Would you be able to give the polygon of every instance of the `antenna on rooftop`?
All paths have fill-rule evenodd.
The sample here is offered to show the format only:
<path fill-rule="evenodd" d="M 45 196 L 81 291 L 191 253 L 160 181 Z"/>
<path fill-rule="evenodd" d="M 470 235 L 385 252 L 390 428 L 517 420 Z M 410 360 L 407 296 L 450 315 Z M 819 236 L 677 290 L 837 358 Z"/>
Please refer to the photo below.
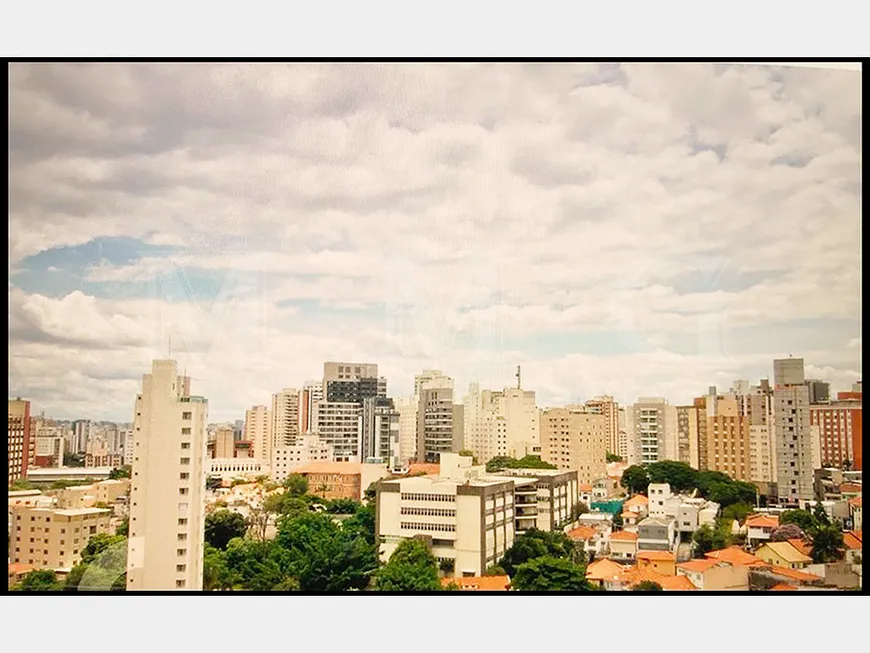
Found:
<path fill-rule="evenodd" d="M 516 377 L 517 379 L 517 389 L 521 389 L 521 367 L 519 364 L 517 367 Z"/>

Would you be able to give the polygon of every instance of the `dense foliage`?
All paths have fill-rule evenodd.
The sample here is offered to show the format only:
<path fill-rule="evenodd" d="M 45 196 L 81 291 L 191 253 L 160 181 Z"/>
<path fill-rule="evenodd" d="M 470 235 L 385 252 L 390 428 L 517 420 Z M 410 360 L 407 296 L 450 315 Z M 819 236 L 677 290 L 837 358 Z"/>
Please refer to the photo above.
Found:
<path fill-rule="evenodd" d="M 85 547 L 81 552 L 81 562 L 72 568 L 65 581 L 65 591 L 124 591 L 126 586 L 127 540 L 125 536 L 101 533 L 92 536 Z"/>
<path fill-rule="evenodd" d="M 567 559 L 550 556 L 541 556 L 519 565 L 511 583 L 512 588 L 518 591 L 574 591 L 579 592 L 590 591 L 590 587 L 585 575 L 585 566 L 577 564 Z"/>
<path fill-rule="evenodd" d="M 743 519 L 752 506 L 756 505 L 758 492 L 756 486 L 750 483 L 734 480 L 722 472 L 714 471 L 697 471 L 685 463 L 674 461 L 660 461 L 646 465 L 633 465 L 626 469 L 621 478 L 621 485 L 632 494 L 639 493 L 646 493 L 649 483 L 668 483 L 674 493 L 689 493 L 696 489 L 699 495 L 722 506 L 723 510 L 731 506 L 739 506 L 728 513 L 729 518 Z"/>
<path fill-rule="evenodd" d="M 243 516 L 231 510 L 221 509 L 206 515 L 204 527 L 205 542 L 218 549 L 225 550 L 231 539 L 242 537 L 246 534 L 248 526 Z"/>
<path fill-rule="evenodd" d="M 717 521 L 716 526 L 712 527 L 707 524 L 700 527 L 693 535 L 692 539 L 694 547 L 693 550 L 695 558 L 703 558 L 707 552 L 722 549 L 728 547 L 731 543 L 731 529 L 732 521 L 729 519 L 722 519 Z"/>
<path fill-rule="evenodd" d="M 298 474 L 291 474 L 284 480 L 283 485 L 289 495 L 296 497 L 300 497 L 308 493 L 309 485 L 308 480 L 305 476 Z"/>
<path fill-rule="evenodd" d="M 649 475 L 645 467 L 638 465 L 632 465 L 624 470 L 620 480 L 621 486 L 627 490 L 630 494 L 645 493 L 650 482 Z"/>
<path fill-rule="evenodd" d="M 375 586 L 378 591 L 437 591 L 441 589 L 438 573 L 438 564 L 436 559 L 429 550 L 425 543 L 417 539 L 405 539 L 399 544 L 387 563 L 376 573 Z"/>
<path fill-rule="evenodd" d="M 61 591 L 64 585 L 58 580 L 54 571 L 49 569 L 32 570 L 23 577 L 21 581 L 10 588 L 13 591 L 37 592 L 54 591 Z"/>
<path fill-rule="evenodd" d="M 623 458 L 616 454 L 610 452 L 606 452 L 606 463 L 615 462 L 624 462 Z"/>
<path fill-rule="evenodd" d="M 112 469 L 109 474 L 108 478 L 114 480 L 126 478 L 131 478 L 131 473 L 132 469 L 130 465 L 123 465 L 123 466 Z"/>
<path fill-rule="evenodd" d="M 533 469 L 558 469 L 555 465 L 542 461 L 540 456 L 532 455 L 528 455 L 520 459 L 504 456 L 496 456 L 486 463 L 486 472 L 495 472 L 504 469 L 520 469 L 524 468 Z"/>
<path fill-rule="evenodd" d="M 515 539 L 498 564 L 512 578 L 521 565 L 537 558 L 546 556 L 564 559 L 576 564 L 585 564 L 585 552 L 562 532 L 549 532 L 532 529 Z"/>
<path fill-rule="evenodd" d="M 657 583 L 653 581 L 642 581 L 632 587 L 632 591 L 639 592 L 663 591 L 663 588 Z"/>

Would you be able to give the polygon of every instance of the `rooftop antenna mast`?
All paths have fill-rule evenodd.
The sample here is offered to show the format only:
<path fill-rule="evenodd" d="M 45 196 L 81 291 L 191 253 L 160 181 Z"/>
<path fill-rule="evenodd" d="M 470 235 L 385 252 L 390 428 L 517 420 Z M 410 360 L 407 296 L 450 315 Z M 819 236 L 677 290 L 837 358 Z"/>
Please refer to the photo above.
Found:
<path fill-rule="evenodd" d="M 517 379 L 517 390 L 521 389 L 521 367 L 519 364 L 517 367 L 516 377 Z"/>

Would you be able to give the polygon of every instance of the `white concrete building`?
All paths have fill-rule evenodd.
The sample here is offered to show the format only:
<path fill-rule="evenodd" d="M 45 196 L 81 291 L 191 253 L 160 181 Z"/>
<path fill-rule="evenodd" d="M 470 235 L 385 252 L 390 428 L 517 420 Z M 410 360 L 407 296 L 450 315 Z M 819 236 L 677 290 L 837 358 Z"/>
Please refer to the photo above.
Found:
<path fill-rule="evenodd" d="M 124 465 L 132 466 L 134 455 L 134 434 L 133 429 L 125 429 L 124 444 Z"/>
<path fill-rule="evenodd" d="M 650 483 L 648 486 L 648 514 L 652 517 L 666 517 L 668 512 L 666 504 L 674 495 L 668 483 Z"/>
<path fill-rule="evenodd" d="M 299 468 L 312 462 L 332 461 L 334 451 L 332 446 L 316 435 L 303 435 L 298 438 L 295 445 L 288 447 L 278 447 L 274 449 L 271 467 L 271 479 L 276 482 L 281 483 Z"/>
<path fill-rule="evenodd" d="M 272 419 L 270 411 L 266 406 L 258 405 L 246 410 L 242 439 L 251 442 L 253 458 L 267 461 L 271 459 L 272 455 L 273 439 L 271 431 Z"/>
<path fill-rule="evenodd" d="M 679 460 L 678 427 L 677 408 L 669 404 L 662 398 L 639 398 L 627 413 L 627 424 L 628 440 L 634 445 L 634 454 L 629 462 L 633 464 L 647 464 L 664 460 Z"/>
<path fill-rule="evenodd" d="M 189 394 L 190 380 L 179 376 L 176 362 L 172 360 L 154 360 L 151 373 L 143 376 L 141 393 L 136 398 L 133 423 L 134 439 L 128 549 L 127 590 L 168 590 L 185 589 L 200 590 L 202 586 L 205 496 L 205 484 L 208 470 L 206 448 L 207 399 Z"/>
<path fill-rule="evenodd" d="M 454 576 L 480 576 L 490 566 L 497 562 L 514 541 L 514 483 L 509 480 L 484 480 L 476 479 L 461 481 L 422 476 L 381 482 L 378 486 L 376 529 L 379 537 L 381 560 L 387 561 L 402 539 L 424 535 L 431 543 L 433 555 L 441 561 L 450 560 L 454 566 Z"/>
<path fill-rule="evenodd" d="M 285 388 L 280 392 L 273 394 L 270 414 L 271 420 L 271 426 L 272 446 L 289 446 L 294 444 L 299 433 L 299 404 L 300 398 L 298 390 L 291 388 Z"/>
<path fill-rule="evenodd" d="M 417 420 L 418 400 L 414 397 L 400 397 L 395 401 L 396 409 L 399 413 L 399 450 L 402 465 L 406 465 L 409 461 L 416 459 L 417 451 Z"/>
<path fill-rule="evenodd" d="M 320 438 L 332 446 L 334 450 L 334 459 L 339 462 L 361 462 L 359 458 L 362 428 L 361 413 L 362 408 L 361 404 L 352 402 L 330 402 L 326 400 L 319 402 L 317 410 L 317 433 Z"/>
<path fill-rule="evenodd" d="M 810 417 L 809 391 L 804 382 L 804 366 L 803 359 L 788 358 L 774 360 L 774 376 L 773 409 L 774 416 L 778 498 L 783 502 L 795 503 L 813 499 L 813 450 Z"/>
<path fill-rule="evenodd" d="M 231 480 L 239 478 L 253 479 L 262 475 L 268 475 L 270 470 L 268 463 L 262 460 L 254 458 L 214 458 L 208 460 L 208 475 L 219 477 L 225 480 Z"/>

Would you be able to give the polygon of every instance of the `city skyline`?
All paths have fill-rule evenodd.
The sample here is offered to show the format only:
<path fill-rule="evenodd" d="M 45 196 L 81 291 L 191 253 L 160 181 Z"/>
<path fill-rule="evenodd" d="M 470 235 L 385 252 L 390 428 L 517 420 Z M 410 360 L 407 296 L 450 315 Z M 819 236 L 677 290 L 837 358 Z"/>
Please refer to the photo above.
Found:
<path fill-rule="evenodd" d="M 239 420 L 252 405 L 267 405 L 273 393 L 318 377 L 324 361 L 376 362 L 392 397 L 412 395 L 414 374 L 438 368 L 455 379 L 459 397 L 472 380 L 492 389 L 514 386 L 516 364 L 541 406 L 562 405 L 609 393 L 624 405 L 652 395 L 685 404 L 714 384 L 724 391 L 737 379 L 773 378 L 772 361 L 792 354 L 807 361 L 806 374 L 844 391 L 861 378 L 860 262 L 860 74 L 849 71 L 754 66 L 545 64 L 541 65 L 264 66 L 52 65 L 10 67 L 10 366 L 10 395 L 32 400 L 34 411 L 60 418 L 129 421 L 143 369 L 171 353 L 210 402 L 210 421 Z"/>

